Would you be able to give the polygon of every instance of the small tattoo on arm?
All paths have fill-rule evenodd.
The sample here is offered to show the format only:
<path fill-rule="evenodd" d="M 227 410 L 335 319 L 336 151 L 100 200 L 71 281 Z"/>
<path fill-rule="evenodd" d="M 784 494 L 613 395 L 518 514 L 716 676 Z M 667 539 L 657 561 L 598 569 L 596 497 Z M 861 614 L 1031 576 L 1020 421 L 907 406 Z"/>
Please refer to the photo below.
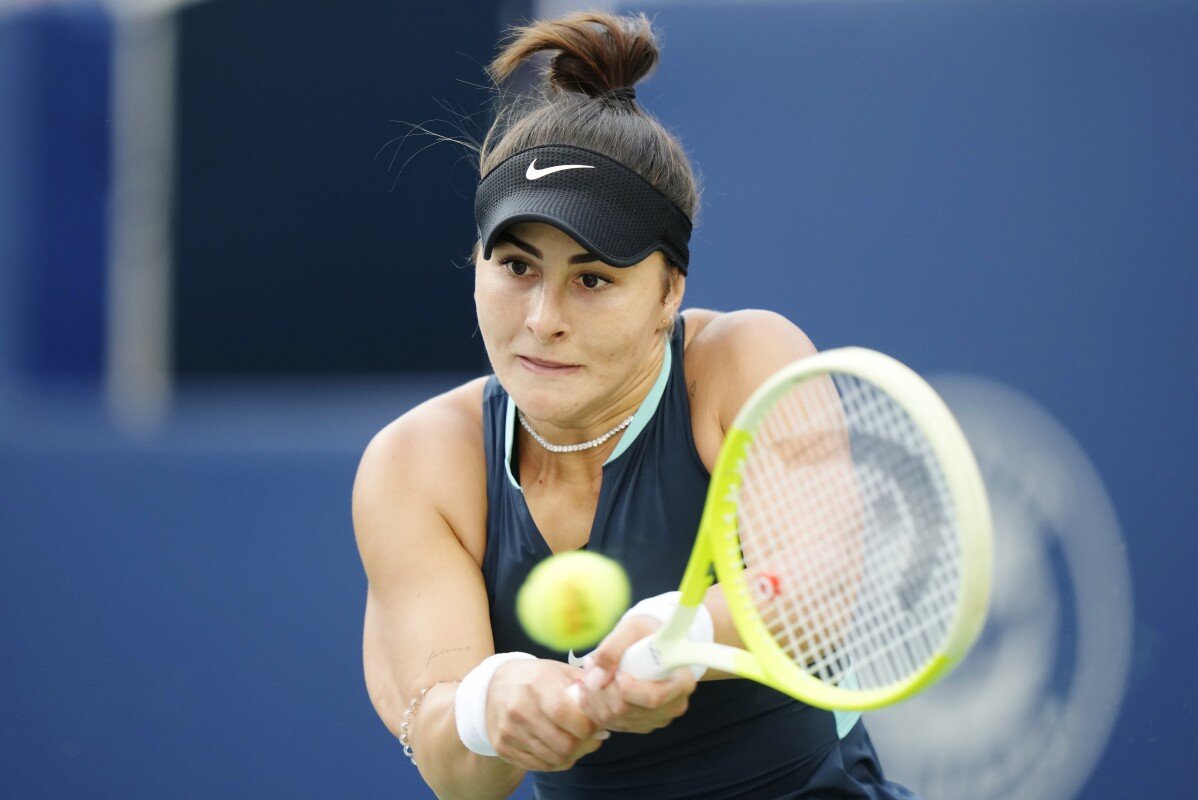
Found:
<path fill-rule="evenodd" d="M 426 667 L 428 667 L 432 660 L 446 654 L 457 652 L 467 651 L 471 649 L 468 645 L 463 647 L 451 648 L 435 650 L 433 653 L 431 653 L 426 661 Z"/>
<path fill-rule="evenodd" d="M 692 380 L 688 388 L 689 389 L 688 394 L 690 399 L 693 401 L 695 397 L 697 389 L 697 380 Z"/>

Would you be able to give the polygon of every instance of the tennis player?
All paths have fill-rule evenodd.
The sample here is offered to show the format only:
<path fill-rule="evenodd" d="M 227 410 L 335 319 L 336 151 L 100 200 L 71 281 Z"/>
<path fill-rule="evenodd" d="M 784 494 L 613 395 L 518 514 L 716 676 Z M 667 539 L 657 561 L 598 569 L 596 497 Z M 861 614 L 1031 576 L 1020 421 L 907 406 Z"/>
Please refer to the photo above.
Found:
<path fill-rule="evenodd" d="M 711 470 L 730 421 L 753 390 L 780 366 L 815 352 L 808 338 L 788 320 L 765 311 L 680 311 L 690 265 L 689 238 L 700 200 L 691 167 L 679 142 L 637 103 L 633 86 L 655 67 L 659 50 L 647 19 L 586 12 L 517 29 L 490 69 L 501 82 L 534 53 L 549 51 L 544 90 L 507 105 L 482 143 L 476 207 L 475 295 L 478 323 L 494 372 L 422 404 L 380 431 L 363 455 L 354 490 L 354 523 L 369 583 L 364 626 L 364 673 L 374 707 L 441 798 L 504 798 L 532 771 L 538 798 L 895 798 L 913 795 L 886 780 L 860 718 L 809 707 L 751 681 L 678 669 L 666 682 L 637 681 L 616 669 L 624 648 L 663 624 L 694 540 Z M 611 555 L 627 567 L 637 604 L 581 667 L 527 639 L 515 618 L 515 594 L 532 567 L 550 554 L 583 548 Z M 712 586 L 690 636 L 740 646 L 718 585 Z M 567 692 L 575 682 L 583 687 L 580 703 Z"/>

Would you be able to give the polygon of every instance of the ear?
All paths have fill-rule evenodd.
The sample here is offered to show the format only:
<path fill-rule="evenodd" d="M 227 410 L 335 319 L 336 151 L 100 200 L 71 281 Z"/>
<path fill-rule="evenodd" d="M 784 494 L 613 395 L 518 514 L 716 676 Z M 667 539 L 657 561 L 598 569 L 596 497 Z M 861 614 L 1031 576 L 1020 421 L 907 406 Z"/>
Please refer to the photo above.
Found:
<path fill-rule="evenodd" d="M 664 313 L 668 314 L 671 319 L 677 314 L 684 298 L 686 283 L 686 276 L 679 270 L 672 267 L 669 271 L 670 278 L 669 283 L 669 290 L 663 298 L 662 303 Z"/>

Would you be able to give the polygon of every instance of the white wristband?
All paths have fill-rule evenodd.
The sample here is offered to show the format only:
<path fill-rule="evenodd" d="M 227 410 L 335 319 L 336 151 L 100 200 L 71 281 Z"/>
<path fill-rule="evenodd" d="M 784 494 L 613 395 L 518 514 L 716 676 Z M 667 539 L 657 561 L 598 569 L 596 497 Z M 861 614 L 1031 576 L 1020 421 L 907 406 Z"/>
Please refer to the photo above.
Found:
<path fill-rule="evenodd" d="M 668 622 L 681 599 L 680 591 L 673 591 L 641 600 L 624 614 L 624 618 L 639 615 L 649 616 L 659 620 L 663 625 Z M 687 640 L 694 642 L 710 643 L 714 641 L 714 623 L 709 610 L 700 602 L 687 634 Z M 692 672 L 697 680 L 705 673 L 706 667 L 698 665 L 691 665 Z"/>
<path fill-rule="evenodd" d="M 533 655 L 520 652 L 509 652 L 489 656 L 467 674 L 457 689 L 455 697 L 455 718 L 457 730 L 462 743 L 471 751 L 480 755 L 493 757 L 498 755 L 488 738 L 486 726 L 486 702 L 489 686 L 496 671 L 505 663 L 516 660 L 535 659 Z"/>

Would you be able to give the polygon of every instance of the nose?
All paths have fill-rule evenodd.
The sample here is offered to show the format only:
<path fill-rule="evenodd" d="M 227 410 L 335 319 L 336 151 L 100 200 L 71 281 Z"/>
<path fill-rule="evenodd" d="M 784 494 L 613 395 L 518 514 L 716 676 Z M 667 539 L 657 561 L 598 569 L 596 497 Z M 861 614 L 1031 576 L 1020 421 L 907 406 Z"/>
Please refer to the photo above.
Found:
<path fill-rule="evenodd" d="M 541 343 L 548 343 L 565 335 L 566 327 L 561 298 L 557 297 L 554 288 L 543 283 L 530 297 L 530 304 L 526 318 L 526 327 Z"/>

